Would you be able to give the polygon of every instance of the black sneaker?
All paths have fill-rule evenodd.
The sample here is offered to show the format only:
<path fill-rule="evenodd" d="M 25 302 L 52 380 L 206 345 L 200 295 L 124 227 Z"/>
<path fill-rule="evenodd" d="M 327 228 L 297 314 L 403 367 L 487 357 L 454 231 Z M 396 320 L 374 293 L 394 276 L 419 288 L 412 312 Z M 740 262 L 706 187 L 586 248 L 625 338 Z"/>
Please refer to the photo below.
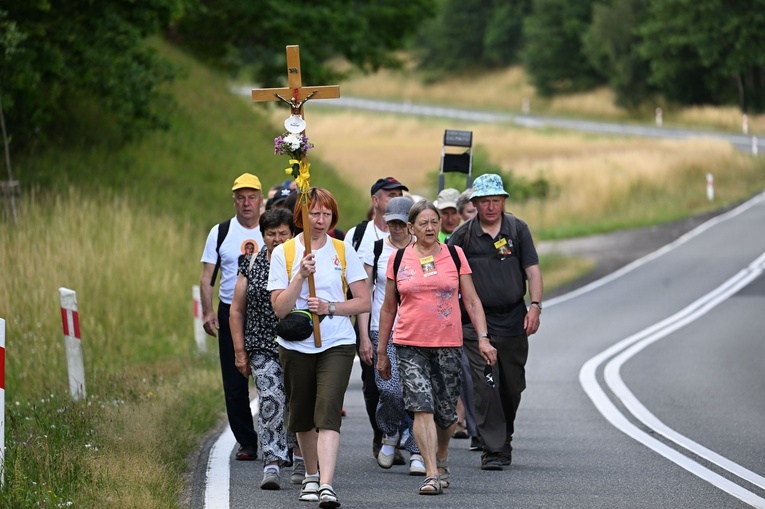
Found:
<path fill-rule="evenodd" d="M 498 452 L 498 457 L 500 462 L 503 466 L 507 466 L 511 465 L 512 461 L 512 448 L 509 444 L 505 444 L 504 448 L 499 454 Z"/>
<path fill-rule="evenodd" d="M 469 450 L 472 451 L 481 451 L 483 447 L 482 446 L 480 439 L 477 437 L 473 436 L 471 438 Z"/>
<path fill-rule="evenodd" d="M 481 460 L 481 470 L 503 470 L 503 467 L 499 457 L 499 453 L 483 452 Z"/>
<path fill-rule="evenodd" d="M 257 445 L 241 445 L 235 456 L 236 460 L 245 461 L 252 461 L 256 460 L 257 456 Z"/>

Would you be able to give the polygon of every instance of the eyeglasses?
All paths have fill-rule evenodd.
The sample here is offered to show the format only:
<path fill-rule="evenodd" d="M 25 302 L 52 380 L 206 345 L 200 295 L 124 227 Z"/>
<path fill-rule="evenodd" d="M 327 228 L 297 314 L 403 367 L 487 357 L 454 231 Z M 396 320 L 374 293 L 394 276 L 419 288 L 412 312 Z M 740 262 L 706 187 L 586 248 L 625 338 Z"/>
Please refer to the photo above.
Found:
<path fill-rule="evenodd" d="M 495 382 L 494 382 L 492 366 L 490 364 L 486 364 L 484 371 L 485 382 L 488 387 L 493 388 L 495 387 Z"/>

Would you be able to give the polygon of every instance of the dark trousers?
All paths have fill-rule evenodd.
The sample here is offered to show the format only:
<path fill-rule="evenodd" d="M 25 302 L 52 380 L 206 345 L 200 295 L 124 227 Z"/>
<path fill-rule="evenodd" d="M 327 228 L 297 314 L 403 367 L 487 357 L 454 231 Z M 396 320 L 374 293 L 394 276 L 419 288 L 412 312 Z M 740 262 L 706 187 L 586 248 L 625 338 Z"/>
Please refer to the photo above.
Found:
<path fill-rule="evenodd" d="M 463 348 L 462 357 L 462 386 L 460 392 L 465 414 L 465 424 L 468 434 L 472 437 L 478 436 L 475 417 L 473 381 L 470 372 L 470 363 L 466 353 Z"/>
<path fill-rule="evenodd" d="M 230 427 L 238 443 L 243 446 L 258 446 L 258 438 L 254 428 L 252 415 L 250 407 L 249 388 L 249 379 L 244 377 L 235 366 L 235 357 L 229 322 L 230 305 L 220 302 L 218 309 L 218 318 L 219 322 L 218 339 L 220 363 L 227 415 Z"/>
<path fill-rule="evenodd" d="M 483 441 L 485 450 L 489 452 L 500 452 L 510 446 L 514 430 L 514 422 L 521 399 L 521 393 L 526 388 L 525 375 L 525 366 L 528 355 L 528 339 L 526 335 L 516 336 L 493 336 L 491 342 L 497 350 L 497 362 L 493 368 L 494 388 L 487 386 L 485 382 L 484 370 L 486 363 L 479 352 L 476 332 L 472 326 L 463 326 L 464 339 L 463 350 L 467 355 L 470 365 L 470 372 L 473 384 L 475 415 L 478 432 Z"/>
<path fill-rule="evenodd" d="M 376 367 L 367 365 L 363 362 L 360 362 L 361 369 L 362 389 L 367 414 L 374 433 L 375 439 L 382 436 L 382 432 L 377 425 L 376 416 L 376 411 L 379 400 L 379 392 L 375 380 Z M 359 341 L 358 326 L 354 321 L 354 329 L 356 333 L 356 350 L 358 355 L 359 347 Z"/>

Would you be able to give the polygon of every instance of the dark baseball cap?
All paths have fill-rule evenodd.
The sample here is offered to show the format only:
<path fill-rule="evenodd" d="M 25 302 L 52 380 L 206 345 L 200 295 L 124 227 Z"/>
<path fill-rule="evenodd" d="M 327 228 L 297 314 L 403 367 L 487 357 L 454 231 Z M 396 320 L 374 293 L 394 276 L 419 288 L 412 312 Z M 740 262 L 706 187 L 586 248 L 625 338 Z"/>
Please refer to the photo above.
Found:
<path fill-rule="evenodd" d="M 269 210 L 275 206 L 279 205 L 286 201 L 287 198 L 292 191 L 286 188 L 282 188 L 277 190 L 273 197 L 267 200 L 266 209 Z"/>
<path fill-rule="evenodd" d="M 379 178 L 371 188 L 371 195 L 373 195 L 378 191 L 382 189 L 388 190 L 393 189 L 401 189 L 408 192 L 408 188 L 399 182 L 398 180 L 392 177 Z"/>

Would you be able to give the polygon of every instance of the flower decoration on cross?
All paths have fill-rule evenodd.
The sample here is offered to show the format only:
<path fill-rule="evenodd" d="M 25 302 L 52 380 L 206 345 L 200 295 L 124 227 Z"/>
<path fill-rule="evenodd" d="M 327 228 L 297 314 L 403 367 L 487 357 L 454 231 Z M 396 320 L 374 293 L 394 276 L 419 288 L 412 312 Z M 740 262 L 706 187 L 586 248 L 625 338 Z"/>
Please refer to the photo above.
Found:
<path fill-rule="evenodd" d="M 285 173 L 292 176 L 295 180 L 298 188 L 304 195 L 310 187 L 310 164 L 306 159 L 306 154 L 313 146 L 305 135 L 298 133 L 293 133 L 285 132 L 274 139 L 274 155 L 288 155 L 290 158 L 289 162 L 291 166 L 285 169 Z"/>

